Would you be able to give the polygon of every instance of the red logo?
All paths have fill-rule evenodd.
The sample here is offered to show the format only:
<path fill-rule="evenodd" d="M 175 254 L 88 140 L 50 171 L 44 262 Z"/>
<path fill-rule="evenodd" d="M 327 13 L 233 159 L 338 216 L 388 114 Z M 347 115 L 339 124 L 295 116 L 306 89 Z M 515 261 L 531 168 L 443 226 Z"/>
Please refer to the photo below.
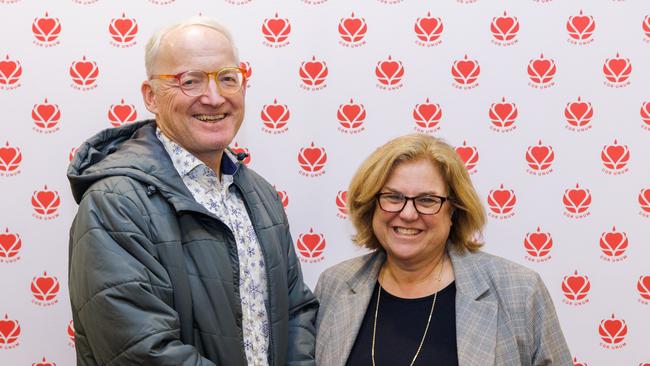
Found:
<path fill-rule="evenodd" d="M 588 366 L 588 364 L 584 362 L 578 362 L 576 357 L 574 357 L 573 362 L 574 362 L 574 366 Z"/>
<path fill-rule="evenodd" d="M 506 219 L 515 215 L 514 209 L 517 199 L 514 190 L 504 188 L 502 183 L 498 189 L 494 190 L 490 190 L 488 197 L 488 206 L 490 210 L 489 215 L 494 218 L 502 219 Z"/>
<path fill-rule="evenodd" d="M 309 233 L 300 234 L 296 243 L 297 248 L 302 257 L 301 261 L 305 263 L 314 263 L 322 261 L 324 258 L 322 255 L 327 243 L 322 233 L 315 233 L 311 227 Z"/>
<path fill-rule="evenodd" d="M 465 90 L 475 88 L 478 84 L 477 80 L 480 73 L 480 67 L 478 61 L 470 59 L 469 60 L 466 54 L 463 59 L 454 61 L 451 70 L 452 76 L 455 82 L 454 87 Z"/>
<path fill-rule="evenodd" d="M 613 174 L 615 175 L 622 174 L 628 171 L 627 165 L 630 158 L 630 153 L 627 145 L 619 145 L 616 139 L 615 139 L 613 144 L 604 146 L 601 152 L 601 160 L 604 166 L 603 171 L 609 174 Z"/>
<path fill-rule="evenodd" d="M 643 102 L 640 112 L 640 114 L 642 121 L 646 124 L 641 126 L 644 128 L 650 131 L 650 101 L 645 101 L 647 102 Z"/>
<path fill-rule="evenodd" d="M 19 147 L 10 146 L 8 141 L 4 147 L 0 147 L 0 176 L 6 177 L 10 176 L 14 176 L 20 174 L 20 170 L 19 168 L 22 161 L 22 156 L 21 151 Z"/>
<path fill-rule="evenodd" d="M 403 86 L 402 79 L 403 79 L 405 70 L 401 61 L 393 61 L 390 55 L 389 55 L 387 60 L 377 62 L 375 70 L 375 74 L 379 83 L 377 86 L 383 90 L 395 90 L 400 88 Z"/>
<path fill-rule="evenodd" d="M 589 209 L 592 200 L 590 190 L 581 188 L 577 183 L 575 189 L 566 189 L 563 198 L 563 203 L 565 207 L 565 216 L 572 218 L 584 218 L 590 214 Z"/>
<path fill-rule="evenodd" d="M 615 88 L 624 87 L 630 84 L 629 78 L 632 71 L 632 66 L 629 59 L 620 57 L 618 53 L 617 53 L 615 58 L 611 58 L 606 59 L 603 65 L 603 73 L 606 79 L 605 85 Z"/>
<path fill-rule="evenodd" d="M 134 105 L 125 103 L 124 99 L 121 99 L 120 104 L 114 105 L 116 104 L 111 105 L 108 111 L 108 117 L 110 124 L 114 127 L 119 127 L 125 124 L 130 123 L 135 121 L 137 117 L 137 112 Z"/>
<path fill-rule="evenodd" d="M 70 151 L 69 156 L 69 161 L 71 162 L 73 159 L 78 149 L 77 147 L 73 147 Z"/>
<path fill-rule="evenodd" d="M 638 197 L 638 201 L 642 210 L 640 214 L 645 217 L 650 217 L 650 188 L 646 188 L 641 190 Z"/>
<path fill-rule="evenodd" d="M 503 97 L 501 102 L 492 103 L 489 112 L 489 116 L 491 123 L 490 129 L 497 132 L 509 132 L 517 128 L 516 127 L 515 123 L 518 116 L 518 109 L 515 103 L 510 102 L 506 102 L 505 97 Z"/>
<path fill-rule="evenodd" d="M 287 123 L 290 117 L 290 110 L 286 104 L 278 104 L 276 99 L 274 99 L 273 104 L 265 104 L 262 109 L 261 114 L 261 118 L 263 122 L 262 130 L 270 134 L 279 134 L 288 131 Z"/>
<path fill-rule="evenodd" d="M 600 345 L 607 349 L 619 349 L 626 345 L 624 341 L 627 334 L 628 330 L 625 320 L 615 318 L 615 314 L 612 314 L 611 318 L 601 320 L 598 331 L 602 341 Z"/>
<path fill-rule="evenodd" d="M 642 27 L 646 37 L 644 40 L 647 42 L 650 42 L 650 15 L 646 15 L 643 22 Z"/>
<path fill-rule="evenodd" d="M 638 281 L 637 284 L 637 289 L 641 297 L 640 301 L 645 304 L 648 304 L 648 301 L 650 301 L 650 275 L 646 275 L 644 276 L 640 276 Z"/>
<path fill-rule="evenodd" d="M 40 306 L 48 306 L 56 304 L 58 301 L 56 298 L 60 289 L 59 280 L 53 276 L 48 276 L 45 271 L 42 276 L 34 277 L 31 283 L 31 290 L 33 298 L 32 302 Z"/>
<path fill-rule="evenodd" d="M 52 133 L 59 130 L 58 124 L 60 121 L 61 115 L 59 107 L 57 104 L 49 104 L 47 97 L 42 104 L 35 104 L 32 110 L 32 119 L 35 125 L 32 130 L 42 133 Z"/>
<path fill-rule="evenodd" d="M 351 98 L 348 104 L 340 104 L 336 114 L 340 125 L 337 129 L 344 133 L 355 134 L 365 130 L 364 123 L 366 116 L 366 111 L 364 105 L 359 103 L 355 103 Z"/>
<path fill-rule="evenodd" d="M 591 103 L 587 101 L 581 101 L 580 95 L 577 100 L 567 103 L 564 113 L 567 123 L 566 128 L 572 131 L 576 131 L 580 132 L 585 131 L 591 128 L 590 123 L 593 117 L 593 109 Z"/>
<path fill-rule="evenodd" d="M 455 148 L 456 153 L 460 156 L 461 159 L 464 163 L 466 169 L 470 175 L 476 173 L 477 171 L 476 167 L 478 163 L 479 159 L 479 154 L 476 146 L 468 146 L 466 141 L 464 140 L 463 145 Z"/>
<path fill-rule="evenodd" d="M 22 246 L 22 242 L 20 237 L 18 234 L 9 232 L 8 228 L 6 228 L 5 233 L 0 233 L 0 263 L 9 263 L 18 261 L 20 258 L 20 250 Z"/>
<path fill-rule="evenodd" d="M 529 167 L 526 171 L 530 174 L 540 176 L 550 174 L 553 170 L 551 166 L 554 160 L 554 152 L 552 147 L 548 145 L 543 145 L 541 140 L 539 140 L 537 145 L 528 147 L 525 155 L 526 161 Z"/>
<path fill-rule="evenodd" d="M 548 88 L 554 85 L 553 79 L 557 70 L 554 60 L 550 59 L 545 59 L 542 53 L 539 58 L 530 60 L 527 70 L 530 81 L 529 85 L 534 88 L 543 89 Z"/>
<path fill-rule="evenodd" d="M 285 209 L 287 208 L 289 203 L 289 199 L 288 195 L 286 191 L 280 191 L 276 189 L 276 191 L 280 200 L 282 204 Z"/>
<path fill-rule="evenodd" d="M 20 335 L 21 329 L 18 321 L 16 320 L 9 319 L 7 314 L 5 314 L 4 319 L 0 319 L 0 349 L 9 349 L 17 347 L 19 345 L 18 338 Z"/>
<path fill-rule="evenodd" d="M 69 338 L 69 345 L 74 348 L 75 346 L 75 331 L 74 327 L 73 322 L 71 319 L 70 321 L 67 328 L 67 334 Z"/>
<path fill-rule="evenodd" d="M 251 162 L 251 155 L 248 148 L 244 147 L 240 147 L 236 141 L 234 145 L 231 149 L 234 154 L 238 154 L 243 153 L 247 155 L 241 162 L 246 165 L 248 166 Z"/>
<path fill-rule="evenodd" d="M 0 61 L 0 89 L 5 90 L 9 90 L 14 89 L 20 86 L 19 80 L 22 74 L 22 67 L 19 61 L 10 59 L 8 54 L 7 54 L 4 61 Z"/>
<path fill-rule="evenodd" d="M 576 269 L 573 275 L 564 276 L 562 284 L 562 290 L 565 297 L 562 302 L 571 305 L 582 305 L 587 303 L 590 300 L 585 298 L 589 295 L 590 285 L 590 281 L 586 275 L 579 275 Z"/>
<path fill-rule="evenodd" d="M 527 233 L 524 240 L 524 248 L 527 253 L 526 259 L 532 262 L 544 262 L 551 259 L 550 252 L 553 246 L 553 240 L 551 234 L 548 232 L 541 232 L 540 227 L 537 227 L 537 231 Z"/>
<path fill-rule="evenodd" d="M 74 83 L 72 87 L 78 90 L 90 90 L 97 87 L 96 80 L 99 74 L 99 69 L 95 61 L 86 61 L 86 57 L 84 55 L 81 61 L 74 61 L 69 69 L 69 73 Z"/>
<path fill-rule="evenodd" d="M 41 362 L 37 362 L 32 364 L 32 366 L 56 366 L 56 363 L 52 362 L 48 362 L 45 357 L 43 357 Z"/>
<path fill-rule="evenodd" d="M 251 65 L 248 61 L 242 61 L 239 66 L 244 69 L 245 69 L 245 76 L 246 86 L 247 88 L 251 87 L 251 85 L 250 81 L 253 74 L 253 69 Z"/>
<path fill-rule="evenodd" d="M 492 43 L 502 46 L 507 46 L 515 44 L 518 40 L 516 38 L 519 31 L 519 22 L 517 17 L 513 16 L 508 16 L 506 11 L 504 11 L 503 16 L 493 17 L 490 28 L 493 38 Z"/>
<path fill-rule="evenodd" d="M 416 104 L 413 110 L 413 117 L 415 124 L 414 128 L 417 132 L 424 133 L 433 133 L 440 130 L 439 122 L 441 121 L 442 115 L 442 109 L 439 104 L 430 102 L 428 97 L 425 102 L 420 104 Z"/>
<path fill-rule="evenodd" d="M 315 147 L 313 141 L 310 146 L 301 148 L 298 156 L 298 160 L 301 170 L 299 174 L 310 177 L 316 177 L 324 174 L 325 172 L 324 168 L 327 161 L 327 155 L 325 149 L 322 147 Z"/>
<path fill-rule="evenodd" d="M 626 259 L 628 257 L 625 253 L 629 243 L 628 238 L 625 232 L 617 232 L 615 226 L 614 226 L 611 232 L 603 232 L 600 238 L 600 247 L 602 252 L 601 259 L 610 262 L 618 262 Z"/>
<path fill-rule="evenodd" d="M 302 81 L 301 88 L 312 91 L 320 90 L 326 87 L 326 79 L 328 75 L 328 68 L 326 62 L 317 60 L 314 55 L 311 61 L 306 61 L 302 62 L 299 74 Z"/>
<path fill-rule="evenodd" d="M 61 26 L 59 18 L 53 18 L 48 16 L 48 12 L 46 12 L 44 17 L 39 18 L 35 18 L 32 24 L 32 31 L 35 38 L 34 44 L 44 47 L 51 47 L 59 44 L 58 38 L 61 31 Z"/>
<path fill-rule="evenodd" d="M 115 18 L 111 19 L 108 29 L 110 35 L 112 39 L 110 43 L 116 47 L 123 48 L 130 47 L 136 44 L 135 38 L 138 31 L 138 25 L 136 19 L 132 18 L 126 18 L 125 14 L 123 11 L 121 18 Z"/>
<path fill-rule="evenodd" d="M 31 198 L 31 202 L 34 212 L 33 217 L 43 220 L 51 220 L 59 216 L 57 212 L 61 202 L 58 192 L 48 190 L 47 185 L 45 185 L 43 191 L 35 191 Z"/>
<path fill-rule="evenodd" d="M 424 47 L 430 47 L 439 45 L 442 41 L 440 38 L 444 29 L 443 21 L 438 17 L 432 17 L 430 12 L 428 12 L 426 17 L 418 18 L 417 19 L 414 25 L 414 30 L 417 38 L 416 43 L 417 44 Z"/>
<path fill-rule="evenodd" d="M 290 43 L 288 39 L 291 31 L 291 25 L 289 19 L 279 17 L 277 11 L 274 18 L 266 18 L 263 23 L 261 30 L 265 40 L 263 43 L 269 47 L 284 47 Z"/>
<path fill-rule="evenodd" d="M 367 25 L 365 19 L 356 17 L 353 11 L 350 18 L 341 18 L 338 25 L 338 32 L 341 39 L 339 43 L 344 46 L 349 47 L 360 47 L 366 43 L 365 38 L 367 31 Z"/>
<path fill-rule="evenodd" d="M 570 37 L 569 42 L 578 45 L 584 45 L 593 42 L 593 38 L 592 36 L 595 30 L 596 26 L 593 16 L 582 15 L 584 11 L 580 10 L 579 15 L 574 16 L 570 16 L 566 24 L 566 28 Z"/>
<path fill-rule="evenodd" d="M 348 212 L 347 203 L 347 191 L 338 191 L 337 194 L 335 201 L 338 211 L 337 216 L 342 219 L 347 219 Z"/>

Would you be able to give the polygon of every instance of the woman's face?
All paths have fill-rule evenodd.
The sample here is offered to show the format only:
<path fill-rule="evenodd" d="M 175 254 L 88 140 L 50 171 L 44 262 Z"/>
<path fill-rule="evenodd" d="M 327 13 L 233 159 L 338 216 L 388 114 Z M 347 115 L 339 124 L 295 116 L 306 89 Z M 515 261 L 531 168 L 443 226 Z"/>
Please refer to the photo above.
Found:
<path fill-rule="evenodd" d="M 438 255 L 444 246 L 449 235 L 452 223 L 451 219 L 452 211 L 449 201 L 445 201 L 437 215 L 422 215 L 416 211 L 413 201 L 409 200 L 403 210 L 398 213 L 390 213 L 382 210 L 377 203 L 374 213 L 372 223 L 373 231 L 379 242 L 385 250 L 390 259 L 408 263 L 414 263 L 431 260 Z M 380 192 L 393 192 L 412 197 L 427 194 L 448 197 L 447 185 L 437 165 L 424 159 L 399 163 L 395 168 Z"/>

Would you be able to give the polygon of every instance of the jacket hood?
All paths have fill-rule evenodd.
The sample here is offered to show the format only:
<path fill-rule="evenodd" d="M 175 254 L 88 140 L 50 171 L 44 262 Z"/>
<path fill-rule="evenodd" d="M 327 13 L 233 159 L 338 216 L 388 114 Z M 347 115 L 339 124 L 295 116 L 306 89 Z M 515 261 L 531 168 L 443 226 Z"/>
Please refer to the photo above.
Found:
<path fill-rule="evenodd" d="M 147 120 L 114 128 L 109 128 L 98 133 L 86 141 L 80 146 L 68 168 L 67 174 L 75 201 L 79 203 L 87 189 L 98 180 L 112 176 L 127 176 L 154 186 L 163 192 L 188 192 L 163 146 L 155 135 L 156 124 L 154 120 Z"/>

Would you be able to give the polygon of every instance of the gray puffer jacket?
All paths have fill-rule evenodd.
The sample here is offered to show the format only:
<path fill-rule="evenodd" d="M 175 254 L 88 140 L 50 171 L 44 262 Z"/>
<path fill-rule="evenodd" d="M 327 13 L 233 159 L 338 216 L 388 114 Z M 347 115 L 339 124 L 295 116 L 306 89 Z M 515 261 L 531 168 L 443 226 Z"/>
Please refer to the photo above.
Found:
<path fill-rule="evenodd" d="M 69 254 L 69 286 L 76 337 L 77 365 L 246 365 L 241 326 L 242 314 L 240 299 L 238 258 L 233 234 L 221 221 L 194 200 L 155 134 L 155 121 L 145 121 L 119 128 L 102 131 L 80 147 L 68 170 L 72 191 L 80 207 L 71 228 Z M 241 192 L 260 243 L 266 264 L 268 283 L 267 311 L 270 323 L 269 365 L 314 365 L 315 319 L 318 303 L 303 281 L 301 270 L 293 246 L 285 213 L 274 188 L 254 172 L 225 158 L 222 162 L 224 169 L 234 170 L 234 185 Z"/>

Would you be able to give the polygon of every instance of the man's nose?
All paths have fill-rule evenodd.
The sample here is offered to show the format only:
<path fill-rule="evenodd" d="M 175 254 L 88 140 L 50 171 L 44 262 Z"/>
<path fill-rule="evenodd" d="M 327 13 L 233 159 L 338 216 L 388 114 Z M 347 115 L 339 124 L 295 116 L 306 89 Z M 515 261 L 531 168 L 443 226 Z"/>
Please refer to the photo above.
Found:
<path fill-rule="evenodd" d="M 225 102 L 225 99 L 221 93 L 218 86 L 217 81 L 212 77 L 208 77 L 208 85 L 206 90 L 204 94 L 201 99 L 203 103 L 210 105 L 219 105 Z"/>

